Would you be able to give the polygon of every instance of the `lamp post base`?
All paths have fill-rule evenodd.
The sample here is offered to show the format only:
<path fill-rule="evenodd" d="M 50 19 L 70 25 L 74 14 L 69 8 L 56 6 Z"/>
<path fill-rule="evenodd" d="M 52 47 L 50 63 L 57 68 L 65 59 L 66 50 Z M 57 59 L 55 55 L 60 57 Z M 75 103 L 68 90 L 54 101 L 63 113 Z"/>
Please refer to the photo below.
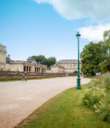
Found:
<path fill-rule="evenodd" d="M 78 76 L 77 81 L 77 85 L 76 90 L 81 90 L 80 82 L 80 78 Z"/>

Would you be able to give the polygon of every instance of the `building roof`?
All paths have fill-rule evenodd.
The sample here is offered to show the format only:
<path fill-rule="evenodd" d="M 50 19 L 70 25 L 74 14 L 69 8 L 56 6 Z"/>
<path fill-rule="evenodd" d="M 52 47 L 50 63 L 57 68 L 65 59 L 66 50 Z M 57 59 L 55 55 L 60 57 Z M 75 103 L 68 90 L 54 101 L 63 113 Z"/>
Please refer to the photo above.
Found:
<path fill-rule="evenodd" d="M 77 63 L 79 61 L 76 59 L 66 59 L 68 60 L 64 59 L 66 60 L 60 60 L 56 63 Z"/>
<path fill-rule="evenodd" d="M 26 60 L 30 59 L 34 60 L 36 59 L 30 57 Z"/>
<path fill-rule="evenodd" d="M 0 46 L 5 47 L 7 46 L 3 46 L 0 42 Z"/>

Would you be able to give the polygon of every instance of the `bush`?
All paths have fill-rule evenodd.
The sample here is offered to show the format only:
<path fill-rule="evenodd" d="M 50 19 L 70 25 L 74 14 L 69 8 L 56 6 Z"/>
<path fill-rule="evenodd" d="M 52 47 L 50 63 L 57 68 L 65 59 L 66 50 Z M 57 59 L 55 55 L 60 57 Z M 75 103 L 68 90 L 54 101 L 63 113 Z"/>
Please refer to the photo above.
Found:
<path fill-rule="evenodd" d="M 77 74 L 79 72 L 75 70 L 76 71 L 72 72 Z"/>
<path fill-rule="evenodd" d="M 92 74 L 86 74 L 86 77 L 88 78 L 92 78 L 96 75 Z"/>
<path fill-rule="evenodd" d="M 104 87 L 107 92 L 110 92 L 110 74 L 108 73 L 107 73 L 103 75 L 104 83 Z"/>
<path fill-rule="evenodd" d="M 109 94 L 110 90 L 110 77 L 108 73 L 106 75 L 105 73 L 102 77 L 101 75 L 98 80 L 93 80 L 88 84 L 86 85 L 86 89 L 84 91 L 83 98 L 82 96 L 82 101 L 85 106 L 90 108 L 96 113 L 101 116 L 100 117 L 101 120 L 110 122 L 110 92 Z"/>
<path fill-rule="evenodd" d="M 103 96 L 103 94 L 99 88 L 98 87 L 94 87 L 90 89 L 86 89 L 82 100 L 83 100 L 84 105 L 91 108 L 91 109 L 95 109 L 92 107 L 99 102 L 101 97 Z"/>

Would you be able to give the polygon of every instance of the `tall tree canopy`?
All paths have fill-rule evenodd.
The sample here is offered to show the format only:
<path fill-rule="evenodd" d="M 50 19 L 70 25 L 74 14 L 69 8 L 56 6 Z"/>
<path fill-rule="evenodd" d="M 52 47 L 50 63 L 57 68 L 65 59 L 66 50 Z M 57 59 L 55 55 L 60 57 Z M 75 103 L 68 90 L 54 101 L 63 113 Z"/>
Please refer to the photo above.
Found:
<path fill-rule="evenodd" d="M 43 64 L 47 65 L 47 67 L 49 67 L 54 64 L 56 63 L 56 58 L 55 57 L 45 58 L 45 56 L 44 55 L 41 55 L 37 56 L 31 56 L 31 58 L 34 58 L 36 62 L 42 62 L 43 59 Z"/>
<path fill-rule="evenodd" d="M 91 73 L 89 74 L 94 74 L 101 71 L 101 67 L 99 65 L 103 60 L 102 56 L 100 55 L 102 55 L 104 51 L 103 52 L 102 43 L 104 42 L 100 42 L 96 44 L 97 43 L 90 42 L 89 45 L 86 45 L 83 50 L 81 54 L 80 53 L 81 61 L 81 66 L 82 64 L 81 70 L 84 74 Z"/>
<path fill-rule="evenodd" d="M 44 55 L 40 55 L 38 56 L 31 56 L 31 58 L 34 58 L 36 62 L 39 62 L 37 63 L 42 62 L 43 59 L 43 64 L 47 64 L 47 60 Z"/>
<path fill-rule="evenodd" d="M 104 39 L 103 47 L 104 53 L 103 55 L 102 53 L 103 62 L 100 63 L 101 68 L 103 72 L 110 71 L 110 30 L 106 31 L 105 31 L 103 35 Z"/>
<path fill-rule="evenodd" d="M 52 65 L 56 63 L 56 61 L 55 57 L 51 57 L 47 59 L 47 67 L 51 67 L 49 66 Z"/>

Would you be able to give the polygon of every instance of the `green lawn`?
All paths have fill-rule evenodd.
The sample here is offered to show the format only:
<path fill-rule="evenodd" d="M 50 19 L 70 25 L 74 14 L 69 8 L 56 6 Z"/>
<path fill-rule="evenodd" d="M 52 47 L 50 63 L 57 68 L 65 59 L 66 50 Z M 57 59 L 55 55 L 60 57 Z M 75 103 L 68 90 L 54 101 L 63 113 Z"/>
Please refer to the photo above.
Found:
<path fill-rule="evenodd" d="M 106 122 L 101 121 L 98 116 L 98 115 L 93 112 L 89 109 L 85 107 L 82 103 L 82 98 L 83 90 L 75 90 L 75 88 L 71 88 L 61 93 L 47 102 L 39 108 L 32 113 L 29 117 L 24 120 L 17 126 L 14 128 L 110 128 L 110 124 Z"/>

